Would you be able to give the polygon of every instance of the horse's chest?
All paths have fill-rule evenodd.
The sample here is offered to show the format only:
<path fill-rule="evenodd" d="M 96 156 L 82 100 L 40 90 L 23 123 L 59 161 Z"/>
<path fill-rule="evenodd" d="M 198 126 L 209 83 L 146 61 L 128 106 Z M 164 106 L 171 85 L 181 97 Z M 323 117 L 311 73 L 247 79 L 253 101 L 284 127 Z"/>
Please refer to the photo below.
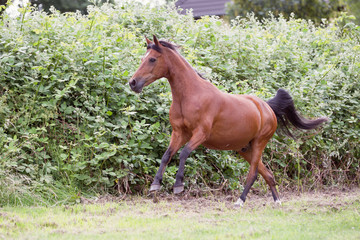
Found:
<path fill-rule="evenodd" d="M 183 130 L 187 130 L 191 131 L 193 129 L 197 127 L 195 126 L 199 123 L 196 112 L 188 110 L 186 107 L 180 108 L 176 108 L 172 107 L 170 110 L 169 115 L 170 122 L 173 128 L 180 128 Z"/>

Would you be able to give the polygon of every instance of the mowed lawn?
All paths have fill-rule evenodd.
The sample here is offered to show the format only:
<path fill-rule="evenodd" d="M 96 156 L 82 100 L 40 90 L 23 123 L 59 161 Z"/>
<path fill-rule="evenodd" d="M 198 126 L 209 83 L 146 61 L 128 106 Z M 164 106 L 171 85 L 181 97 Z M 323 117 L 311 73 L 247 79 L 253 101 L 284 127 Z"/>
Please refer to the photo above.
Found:
<path fill-rule="evenodd" d="M 91 203 L 68 206 L 44 207 L 8 207 L 0 208 L 0 239 L 360 239 L 360 189 L 348 191 L 329 191 L 325 193 L 306 193 L 302 194 L 288 193 L 282 193 L 284 203 L 280 206 L 273 204 L 270 196 L 258 196 L 250 194 L 244 207 L 236 209 L 232 207 L 232 202 L 229 198 L 212 196 L 202 198 L 180 197 L 162 197 L 158 203 L 154 203 L 151 198 L 132 197 L 125 200 L 99 200 Z"/>

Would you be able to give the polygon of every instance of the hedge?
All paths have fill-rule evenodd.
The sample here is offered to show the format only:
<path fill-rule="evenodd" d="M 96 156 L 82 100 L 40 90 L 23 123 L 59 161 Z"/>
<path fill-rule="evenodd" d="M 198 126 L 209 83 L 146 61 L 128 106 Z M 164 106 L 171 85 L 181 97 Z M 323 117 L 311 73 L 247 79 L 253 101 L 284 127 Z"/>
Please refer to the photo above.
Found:
<path fill-rule="evenodd" d="M 166 79 L 161 79 L 149 86 L 139 95 L 132 92 L 126 83 L 137 68 L 146 49 L 144 35 L 150 37 L 154 34 L 181 46 L 181 53 L 192 65 L 221 90 L 237 94 L 254 94 L 266 100 L 273 96 L 278 88 L 288 89 L 300 113 L 308 117 L 328 116 L 331 121 L 322 128 L 311 132 L 297 132 L 297 141 L 276 134 L 265 150 L 263 161 L 274 173 L 280 188 L 311 188 L 359 184 L 360 94 L 360 27 L 351 23 L 346 15 L 317 27 L 310 21 L 272 16 L 261 22 L 251 15 L 227 23 L 216 17 L 205 17 L 195 22 L 191 15 L 180 15 L 172 4 L 154 8 L 135 2 L 125 1 L 115 5 L 89 6 L 87 16 L 79 12 L 62 14 L 53 8 L 50 14 L 28 7 L 21 10 L 21 15 L 15 18 L 3 15 L 0 24 L 0 204 L 45 204 L 78 201 L 81 196 L 105 194 L 146 193 L 159 165 L 161 157 L 168 145 L 171 132 L 168 116 L 172 96 Z M 186 189 L 204 189 L 241 190 L 249 166 L 234 152 L 208 150 L 201 147 L 187 159 L 185 174 Z M 169 192 L 175 180 L 178 162 L 177 155 L 166 169 L 162 187 Z M 257 184 L 266 189 L 264 180 Z"/>

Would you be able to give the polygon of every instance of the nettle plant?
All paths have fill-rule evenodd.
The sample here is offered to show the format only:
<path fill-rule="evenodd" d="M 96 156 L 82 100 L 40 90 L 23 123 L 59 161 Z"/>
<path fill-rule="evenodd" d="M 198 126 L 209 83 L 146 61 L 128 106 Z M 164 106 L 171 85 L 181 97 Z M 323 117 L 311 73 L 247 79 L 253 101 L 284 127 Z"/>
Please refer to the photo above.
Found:
<path fill-rule="evenodd" d="M 128 79 L 135 70 L 145 52 L 144 35 L 158 37 L 181 45 L 181 54 L 200 72 L 221 90 L 238 94 L 244 93 L 257 95 L 265 100 L 273 96 L 278 88 L 287 89 L 292 95 L 301 113 L 307 117 L 327 116 L 332 120 L 317 134 L 298 133 L 302 140 L 296 141 L 276 135 L 265 151 L 263 161 L 273 171 L 281 186 L 313 186 L 359 183 L 359 117 L 360 27 L 347 21 L 346 16 L 318 27 L 304 20 L 271 16 L 262 22 L 251 16 L 226 23 L 215 17 L 206 17 L 195 22 L 190 15 L 179 15 L 173 4 L 153 8 L 133 2 L 122 2 L 117 5 L 90 6 L 87 15 L 76 13 L 61 14 L 53 8 L 50 14 L 29 7 L 22 9 L 20 17 L 12 18 L 5 13 L 0 21 L 0 151 L 1 166 L 0 188 L 8 189 L 10 179 L 16 179 L 6 201 L 11 202 L 21 198 L 22 194 L 14 194 L 25 185 L 29 192 L 52 201 L 64 198 L 77 199 L 80 193 L 92 192 L 133 193 L 147 191 L 168 143 L 171 130 L 168 119 L 168 110 L 171 103 L 171 94 L 167 81 L 159 80 L 139 95 L 132 93 L 127 84 Z M 232 152 L 208 151 L 200 147 L 187 161 L 185 173 L 189 180 L 187 188 L 217 188 L 221 185 L 223 190 L 237 189 L 243 181 L 239 181 L 238 176 L 245 176 L 248 166 Z M 164 175 L 165 189 L 171 189 L 176 172 L 177 160 L 176 156 Z"/>

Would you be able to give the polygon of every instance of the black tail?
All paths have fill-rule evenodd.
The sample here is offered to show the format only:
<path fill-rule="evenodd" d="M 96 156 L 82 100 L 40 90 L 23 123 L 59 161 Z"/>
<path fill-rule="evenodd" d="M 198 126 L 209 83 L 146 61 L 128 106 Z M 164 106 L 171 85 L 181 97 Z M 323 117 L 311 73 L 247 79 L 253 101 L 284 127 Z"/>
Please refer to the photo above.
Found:
<path fill-rule="evenodd" d="M 313 120 L 306 119 L 299 115 L 296 110 L 294 105 L 293 100 L 289 93 L 282 89 L 278 89 L 276 96 L 268 101 L 267 102 L 274 112 L 277 118 L 280 129 L 284 130 L 286 134 L 294 138 L 288 127 L 289 127 L 289 122 L 294 126 L 299 129 L 303 129 L 307 130 L 316 128 L 324 122 L 328 121 L 329 118 L 323 117 Z"/>

